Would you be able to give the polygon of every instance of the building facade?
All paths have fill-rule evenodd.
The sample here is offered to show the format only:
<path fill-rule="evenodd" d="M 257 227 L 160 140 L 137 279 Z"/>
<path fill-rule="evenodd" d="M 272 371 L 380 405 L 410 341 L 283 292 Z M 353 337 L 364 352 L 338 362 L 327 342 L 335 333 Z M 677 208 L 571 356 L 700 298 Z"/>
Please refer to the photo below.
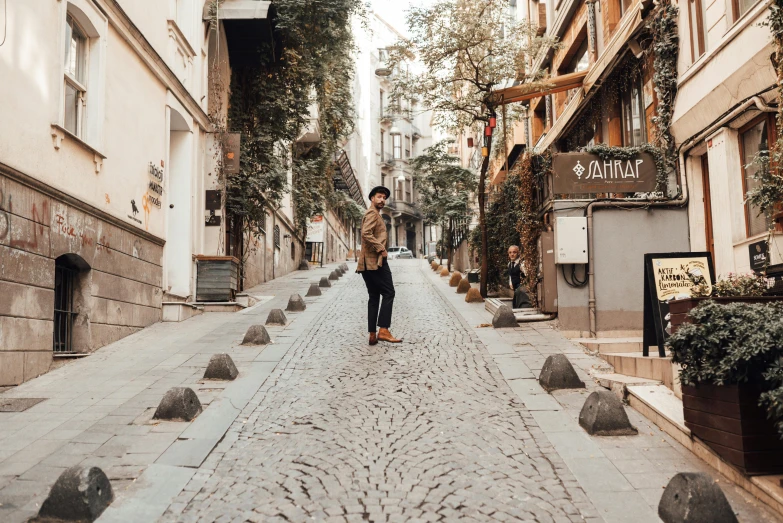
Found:
<path fill-rule="evenodd" d="M 9 2 L 3 14 L 6 30 L 0 50 L 0 114 L 0 288 L 6 297 L 0 306 L 0 386 L 19 384 L 47 371 L 54 357 L 85 354 L 161 320 L 167 303 L 195 302 L 198 257 L 233 255 L 219 203 L 215 208 L 214 192 L 219 190 L 213 120 L 226 112 L 232 52 L 243 44 L 232 39 L 232 32 L 243 30 L 241 23 L 265 25 L 269 2 L 258 2 L 250 16 L 228 0 L 217 24 L 209 0 L 37 0 L 30 2 Z M 245 287 L 297 269 L 304 247 L 293 231 L 290 206 L 269 213 L 267 235 L 253 240 L 259 247 L 246 272 Z"/>
<path fill-rule="evenodd" d="M 762 25 L 769 15 L 769 2 L 695 2 L 679 2 L 681 51 L 678 64 L 679 90 L 672 126 L 680 150 L 679 167 L 686 177 L 689 194 L 688 204 L 691 249 L 712 252 L 717 276 L 751 272 L 754 258 L 771 233 L 767 264 L 782 263 L 780 230 L 751 205 L 745 203 L 745 194 L 757 184 L 753 177 L 758 168 L 754 163 L 754 156 L 769 149 L 775 140 L 776 89 L 778 82 L 772 59 L 774 51 L 769 28 Z"/>
<path fill-rule="evenodd" d="M 392 194 L 382 214 L 387 226 L 389 245 L 406 247 L 417 257 L 423 256 L 430 240 L 425 234 L 425 224 L 417 203 L 418 199 L 410 161 L 432 144 L 431 112 L 412 99 L 394 100 L 391 95 L 393 75 L 406 74 L 406 68 L 416 68 L 415 58 L 396 69 L 389 69 L 387 49 L 405 37 L 377 14 L 371 14 L 369 26 L 365 29 L 358 20 L 355 26 L 358 52 L 355 97 L 358 118 L 356 131 L 347 144 L 346 149 L 366 198 L 368 192 L 373 186 L 382 185 L 388 187 Z"/>

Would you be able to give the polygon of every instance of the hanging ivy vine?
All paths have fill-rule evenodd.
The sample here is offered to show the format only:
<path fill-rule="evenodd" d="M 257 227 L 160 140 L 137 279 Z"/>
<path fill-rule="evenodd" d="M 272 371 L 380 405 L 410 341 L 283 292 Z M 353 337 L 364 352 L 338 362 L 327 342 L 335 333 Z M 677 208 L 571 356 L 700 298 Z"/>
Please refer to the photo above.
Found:
<path fill-rule="evenodd" d="M 675 98 L 677 94 L 677 64 L 679 52 L 679 40 L 677 22 L 679 8 L 671 3 L 663 3 L 655 11 L 647 26 L 653 37 L 652 45 L 647 49 L 648 53 L 652 52 L 654 57 L 653 64 L 653 84 L 657 98 L 656 115 L 651 119 L 656 128 L 656 143 L 663 152 L 663 160 L 665 168 L 665 173 L 675 173 L 677 158 L 674 138 L 671 132 Z M 658 179 L 658 190 L 665 190 L 667 178 Z"/>
<path fill-rule="evenodd" d="M 494 290 L 507 287 L 506 269 L 508 262 L 507 249 L 512 245 L 519 245 L 526 279 L 523 283 L 527 288 L 534 306 L 536 306 L 536 286 L 538 282 L 538 267 L 539 263 L 538 238 L 543 226 L 537 211 L 536 192 L 551 169 L 552 157 L 549 151 L 539 155 L 526 154 L 517 161 L 511 169 L 508 176 L 491 197 L 486 216 L 488 229 L 488 287 Z M 471 245 L 476 252 L 480 252 L 480 236 L 475 228 L 472 232 Z"/>
<path fill-rule="evenodd" d="M 233 65 L 227 131 L 240 132 L 242 137 L 239 174 L 223 176 L 227 214 L 243 222 L 245 230 L 258 234 L 265 228 L 266 210 L 278 208 L 284 195 L 290 191 L 293 203 L 295 225 L 300 234 L 304 235 L 307 219 L 325 211 L 325 198 L 333 191 L 334 157 L 340 143 L 353 132 L 355 119 L 352 100 L 352 83 L 354 77 L 352 19 L 365 8 L 360 0 L 279 0 L 275 2 L 274 42 L 261 47 L 259 63 Z M 321 138 L 319 143 L 309 148 L 295 143 L 310 121 L 312 105 L 318 107 L 318 121 Z"/>

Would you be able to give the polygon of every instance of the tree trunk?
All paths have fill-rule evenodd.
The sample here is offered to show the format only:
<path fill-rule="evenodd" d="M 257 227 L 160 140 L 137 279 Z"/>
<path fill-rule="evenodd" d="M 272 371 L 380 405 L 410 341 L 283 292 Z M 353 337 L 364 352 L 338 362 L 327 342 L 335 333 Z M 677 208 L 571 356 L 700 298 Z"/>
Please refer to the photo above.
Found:
<path fill-rule="evenodd" d="M 479 213 L 479 224 L 481 232 L 481 259 L 480 282 L 480 293 L 483 298 L 487 297 L 488 259 L 488 237 L 485 212 L 486 202 L 485 191 L 486 179 L 486 175 L 489 165 L 489 155 L 491 151 L 491 138 L 487 146 L 488 152 L 487 156 L 483 160 L 481 168 L 478 189 Z"/>

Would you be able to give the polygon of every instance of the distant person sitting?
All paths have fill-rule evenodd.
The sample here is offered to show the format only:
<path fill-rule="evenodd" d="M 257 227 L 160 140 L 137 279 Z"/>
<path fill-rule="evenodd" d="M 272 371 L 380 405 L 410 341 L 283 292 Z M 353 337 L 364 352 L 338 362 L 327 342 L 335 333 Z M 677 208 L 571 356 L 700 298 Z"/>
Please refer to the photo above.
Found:
<path fill-rule="evenodd" d="M 512 309 L 533 308 L 528 294 L 522 285 L 522 280 L 525 274 L 521 264 L 520 253 L 520 247 L 513 245 L 508 249 L 509 262 L 508 266 L 509 286 L 514 292 Z"/>

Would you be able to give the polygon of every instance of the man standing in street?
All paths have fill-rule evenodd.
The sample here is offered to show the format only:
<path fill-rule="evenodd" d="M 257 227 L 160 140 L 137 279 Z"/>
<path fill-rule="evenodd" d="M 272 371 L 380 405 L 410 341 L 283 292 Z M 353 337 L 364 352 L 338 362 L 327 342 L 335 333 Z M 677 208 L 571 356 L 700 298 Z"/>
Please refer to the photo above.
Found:
<path fill-rule="evenodd" d="M 525 274 L 521 264 L 520 249 L 517 245 L 512 245 L 508 250 L 509 262 L 508 266 L 509 282 L 510 289 L 514 291 L 513 304 L 513 309 L 531 308 L 532 304 L 528 295 L 521 283 Z"/>
<path fill-rule="evenodd" d="M 363 217 L 361 229 L 362 243 L 356 272 L 361 273 L 369 293 L 368 315 L 369 345 L 375 345 L 379 340 L 393 343 L 399 343 L 403 340 L 394 338 L 389 330 L 395 293 L 391 270 L 388 265 L 387 240 L 386 226 L 380 214 L 391 192 L 385 187 L 379 186 L 372 189 L 369 195 L 371 205 Z"/>

